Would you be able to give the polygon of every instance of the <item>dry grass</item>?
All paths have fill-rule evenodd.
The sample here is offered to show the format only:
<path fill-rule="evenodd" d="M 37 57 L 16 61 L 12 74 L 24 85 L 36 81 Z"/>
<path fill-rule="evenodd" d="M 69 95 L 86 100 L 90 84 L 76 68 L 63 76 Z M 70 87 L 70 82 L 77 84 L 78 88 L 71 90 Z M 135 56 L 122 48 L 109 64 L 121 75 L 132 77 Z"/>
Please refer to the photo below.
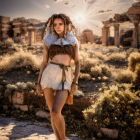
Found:
<path fill-rule="evenodd" d="M 13 39 L 11 38 L 9 38 L 5 40 L 4 43 L 8 46 L 12 46 L 14 43 Z"/>
<path fill-rule="evenodd" d="M 117 62 L 124 62 L 126 59 L 126 53 L 124 52 L 120 53 L 112 53 L 109 57 L 108 55 L 108 60 L 114 61 Z"/>
<path fill-rule="evenodd" d="M 140 86 L 140 64 L 137 64 L 135 70 L 133 80 L 133 84 L 137 86 Z"/>
<path fill-rule="evenodd" d="M 96 77 L 94 78 L 105 76 L 110 77 L 111 75 L 111 71 L 109 67 L 108 66 L 108 65 L 103 64 L 98 66 L 92 67 L 91 68 L 91 76 Z"/>
<path fill-rule="evenodd" d="M 100 60 L 97 58 L 92 59 L 90 58 L 84 58 L 80 61 L 81 67 L 81 71 L 83 71 L 87 73 L 88 72 L 90 72 L 90 69 L 93 65 L 93 67 L 97 65 L 98 64 L 100 64 Z"/>
<path fill-rule="evenodd" d="M 120 69 L 120 71 L 116 72 L 115 72 L 112 74 L 116 81 L 124 83 L 131 83 L 133 79 L 133 72 L 128 69 L 124 70 L 126 69 Z"/>
<path fill-rule="evenodd" d="M 87 73 L 83 73 L 79 75 L 79 79 L 86 81 L 87 81 L 91 80 L 91 76 Z"/>
<path fill-rule="evenodd" d="M 102 76 L 102 68 L 99 66 L 94 66 L 96 67 L 91 67 L 91 76 L 96 78 Z"/>
<path fill-rule="evenodd" d="M 32 67 L 32 71 L 33 70 L 39 69 L 41 64 L 42 60 L 41 60 L 35 56 L 28 52 L 21 51 L 19 52 L 15 52 L 12 56 L 8 55 L 3 56 L 2 61 L 0 63 L 0 72 L 5 72 L 11 70 L 13 68 L 18 68 L 23 67 L 30 66 Z"/>
<path fill-rule="evenodd" d="M 129 63 L 128 64 L 130 70 L 134 72 L 135 70 L 135 66 L 136 68 L 137 63 L 140 63 L 140 53 L 136 52 L 134 52 L 130 54 L 128 58 Z"/>
<path fill-rule="evenodd" d="M 106 60 L 107 58 L 105 54 L 104 56 L 101 52 L 95 51 L 89 51 L 89 58 L 93 58 L 96 57 L 102 60 Z"/>

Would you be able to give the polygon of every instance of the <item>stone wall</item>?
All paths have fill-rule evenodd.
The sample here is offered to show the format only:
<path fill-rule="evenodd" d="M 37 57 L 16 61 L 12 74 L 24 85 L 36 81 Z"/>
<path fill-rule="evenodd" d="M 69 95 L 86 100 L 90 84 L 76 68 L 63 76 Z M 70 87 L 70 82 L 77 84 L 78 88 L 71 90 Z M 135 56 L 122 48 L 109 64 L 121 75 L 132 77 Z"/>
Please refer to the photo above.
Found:
<path fill-rule="evenodd" d="M 94 38 L 92 30 L 86 29 L 88 30 L 84 30 L 82 33 L 82 35 L 76 36 L 78 40 L 81 44 L 84 44 L 90 42 L 91 44 L 94 43 Z"/>
<path fill-rule="evenodd" d="M 36 19 L 25 19 L 24 17 L 18 18 L 13 19 L 13 21 L 10 21 L 10 17 L 8 17 L 0 16 L 0 41 L 3 41 L 8 38 L 13 38 L 16 43 L 20 43 L 25 42 L 29 45 L 40 43 L 42 42 L 44 33 L 44 27 L 37 27 L 42 25 L 39 24 L 42 22 Z M 37 25 L 37 24 L 39 25 L 34 27 L 34 25 Z"/>
<path fill-rule="evenodd" d="M 4 45 L 0 46 L 0 55 L 4 53 L 6 53 L 10 54 L 14 52 L 15 50 L 15 48 L 13 47 L 9 47 L 11 48 L 7 47 L 9 46 Z"/>

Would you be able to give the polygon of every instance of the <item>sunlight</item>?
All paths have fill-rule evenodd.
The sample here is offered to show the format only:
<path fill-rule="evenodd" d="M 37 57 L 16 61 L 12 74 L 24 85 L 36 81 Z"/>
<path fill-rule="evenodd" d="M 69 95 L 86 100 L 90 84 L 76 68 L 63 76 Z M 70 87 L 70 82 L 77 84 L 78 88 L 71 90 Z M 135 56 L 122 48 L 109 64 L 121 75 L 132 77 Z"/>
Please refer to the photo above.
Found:
<path fill-rule="evenodd" d="M 78 16 L 77 16 L 76 20 L 77 18 L 77 22 L 83 22 L 84 21 L 84 17 L 80 15 Z"/>

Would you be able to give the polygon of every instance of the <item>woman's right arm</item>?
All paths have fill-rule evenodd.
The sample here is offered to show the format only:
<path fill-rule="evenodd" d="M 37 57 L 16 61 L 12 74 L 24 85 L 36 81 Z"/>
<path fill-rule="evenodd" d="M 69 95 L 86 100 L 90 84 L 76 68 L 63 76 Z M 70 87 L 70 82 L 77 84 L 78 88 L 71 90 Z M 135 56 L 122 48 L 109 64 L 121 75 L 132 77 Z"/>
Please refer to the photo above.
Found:
<path fill-rule="evenodd" d="M 38 79 L 38 83 L 40 83 L 40 82 L 42 75 L 43 72 L 48 63 L 49 58 L 48 53 L 48 47 L 44 42 L 44 50 L 43 57 L 43 61 L 41 65 Z"/>

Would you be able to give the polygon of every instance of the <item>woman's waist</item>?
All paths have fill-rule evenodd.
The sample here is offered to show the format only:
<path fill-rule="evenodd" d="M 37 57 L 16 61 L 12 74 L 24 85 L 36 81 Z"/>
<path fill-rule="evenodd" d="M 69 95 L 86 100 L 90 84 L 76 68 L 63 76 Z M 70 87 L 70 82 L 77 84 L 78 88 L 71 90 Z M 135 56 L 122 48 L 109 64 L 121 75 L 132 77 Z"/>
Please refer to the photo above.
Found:
<path fill-rule="evenodd" d="M 52 60 L 49 61 L 55 63 L 66 65 L 68 66 L 69 64 L 70 66 L 71 58 L 68 56 L 57 55 L 53 57 Z"/>

